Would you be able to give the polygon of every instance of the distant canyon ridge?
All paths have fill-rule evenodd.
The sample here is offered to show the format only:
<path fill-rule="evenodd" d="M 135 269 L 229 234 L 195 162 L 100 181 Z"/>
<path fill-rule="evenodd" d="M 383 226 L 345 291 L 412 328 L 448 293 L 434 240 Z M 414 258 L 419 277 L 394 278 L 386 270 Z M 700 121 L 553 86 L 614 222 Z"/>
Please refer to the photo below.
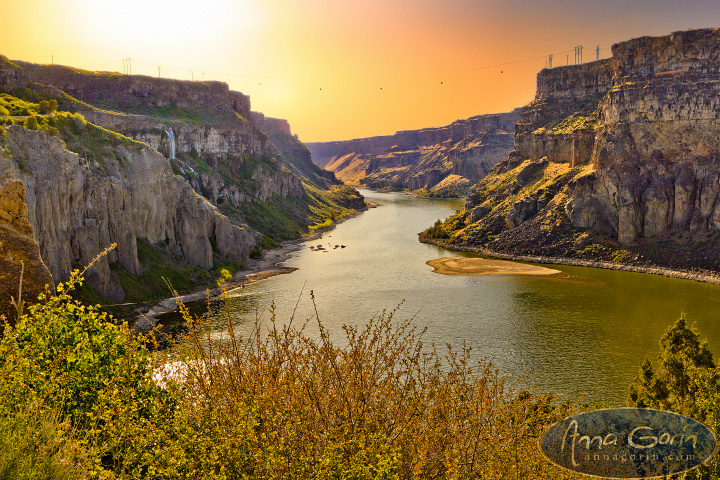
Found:
<path fill-rule="evenodd" d="M 409 190 L 423 195 L 439 197 L 460 197 L 466 195 L 472 185 L 482 178 L 499 162 L 507 157 L 514 147 L 515 124 L 520 118 L 520 108 L 511 112 L 474 116 L 443 127 L 403 131 L 390 135 L 332 142 L 308 143 L 314 162 L 335 174 L 337 178 L 349 184 L 378 189 Z"/>

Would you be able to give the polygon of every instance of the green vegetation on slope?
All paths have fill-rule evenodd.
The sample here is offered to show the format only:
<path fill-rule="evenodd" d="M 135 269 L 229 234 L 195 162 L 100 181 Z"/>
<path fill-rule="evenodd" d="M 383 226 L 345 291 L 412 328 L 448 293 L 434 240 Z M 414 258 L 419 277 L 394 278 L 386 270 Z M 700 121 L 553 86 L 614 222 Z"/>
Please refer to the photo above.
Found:
<path fill-rule="evenodd" d="M 606 235 L 573 226 L 565 210 L 568 184 L 586 173 L 590 167 L 586 165 L 570 168 L 570 164 L 550 162 L 545 158 L 537 160 L 523 159 L 512 156 L 499 164 L 480 182 L 472 190 L 468 198 L 469 208 L 458 212 L 438 225 L 431 227 L 420 234 L 421 241 L 437 241 L 498 252 L 522 255 L 551 256 L 560 256 L 620 263 L 630 263 L 638 261 L 638 251 L 631 251 L 619 245 L 617 241 Z"/>
<path fill-rule="evenodd" d="M 236 112 L 222 111 L 206 108 L 182 108 L 175 105 L 158 106 L 143 104 L 135 104 L 131 105 L 112 102 L 96 101 L 93 105 L 100 109 L 109 111 L 118 114 L 142 115 L 157 119 L 162 122 L 170 122 L 175 121 L 192 124 L 213 125 L 241 125 L 247 121 Z"/>
<path fill-rule="evenodd" d="M 216 253 L 214 257 L 214 267 L 211 271 L 192 266 L 161 248 L 152 245 L 142 238 L 137 240 L 138 259 L 143 273 L 139 276 L 134 276 L 117 264 L 110 264 L 112 278 L 119 281 L 125 292 L 125 298 L 122 305 L 113 305 L 110 301 L 103 297 L 89 284 L 84 284 L 73 291 L 73 296 L 87 304 L 104 304 L 103 310 L 121 318 L 129 317 L 136 308 L 143 305 L 150 305 L 169 296 L 168 284 L 179 294 L 189 293 L 204 287 L 215 287 L 218 279 L 224 277 L 223 270 L 231 274 L 246 267 L 243 263 L 229 262 Z"/>
<path fill-rule="evenodd" d="M 309 232 L 311 227 L 328 221 L 333 222 L 355 212 L 363 203 L 362 198 L 356 190 L 346 185 L 336 185 L 324 191 L 304 183 L 304 190 L 302 196 L 291 196 L 283 197 L 275 194 L 267 200 L 255 200 L 242 202 L 238 209 L 226 202 L 219 206 L 221 212 L 232 218 L 244 218 L 253 229 L 260 231 L 271 240 L 272 245 L 281 240 L 297 238 L 304 234 Z"/>
<path fill-rule="evenodd" d="M 590 130 L 594 131 L 600 128 L 603 124 L 600 117 L 600 109 L 599 105 L 600 99 L 596 98 L 585 102 L 580 110 L 566 117 L 562 117 L 554 120 L 533 132 L 535 134 L 570 134 L 578 130 Z"/>

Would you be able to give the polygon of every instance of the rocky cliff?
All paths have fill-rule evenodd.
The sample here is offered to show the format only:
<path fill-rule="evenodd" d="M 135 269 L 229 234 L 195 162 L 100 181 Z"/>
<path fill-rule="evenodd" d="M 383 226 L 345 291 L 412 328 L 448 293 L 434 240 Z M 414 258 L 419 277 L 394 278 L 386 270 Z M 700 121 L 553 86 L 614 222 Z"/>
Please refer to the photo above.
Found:
<path fill-rule="evenodd" d="M 0 188 L 0 316 L 12 323 L 16 320 L 21 302 L 30 303 L 36 302 L 39 294 L 44 293 L 46 286 L 52 289 L 54 284 L 52 276 L 42 260 L 39 247 L 34 237 L 33 230 L 28 217 L 28 208 L 25 199 L 25 185 L 20 181 L 9 181 Z"/>
<path fill-rule="evenodd" d="M 720 29 L 706 29 L 673 33 L 663 37 L 642 37 L 613 45 L 611 58 L 586 64 L 542 70 L 538 75 L 536 99 L 522 109 L 515 136 L 515 150 L 472 190 L 464 210 L 428 234 L 456 244 L 481 246 L 499 252 L 571 256 L 717 270 L 720 266 L 720 153 Z"/>
<path fill-rule="evenodd" d="M 34 131 L 18 126 L 7 127 L 0 154 L 0 185 L 21 182 L 25 185 L 29 219 L 39 243 L 40 251 L 55 281 L 67 281 L 71 269 L 88 264 L 109 245 L 116 243 L 118 247 L 99 261 L 87 275 L 87 281 L 109 300 L 123 301 L 124 291 L 117 277 L 110 274 L 110 264 L 117 263 L 130 274 L 140 275 L 142 271 L 138 258 L 137 241 L 142 238 L 153 245 L 161 246 L 191 265 L 206 269 L 213 267 L 213 248 L 223 257 L 238 261 L 247 260 L 250 249 L 258 243 L 260 234 L 244 226 L 234 225 L 209 202 L 196 194 L 184 179 L 173 174 L 169 163 L 164 157 L 141 143 L 117 138 L 118 144 L 113 149 L 114 156 L 90 160 L 66 149 L 62 141 L 43 131 Z M 79 136 L 106 136 L 105 142 L 113 142 L 112 133 L 106 133 L 88 124 Z"/>
<path fill-rule="evenodd" d="M 226 83 L 215 81 L 192 82 L 141 75 L 126 75 L 109 72 L 92 72 L 59 65 L 39 65 L 21 61 L 13 61 L 21 70 L 20 74 L 40 84 L 51 85 L 74 98 L 95 106 L 121 107 L 121 111 L 135 108 L 150 112 L 154 109 L 180 110 L 201 107 L 212 112 L 237 113 L 246 118 L 250 116 L 250 98 L 239 92 L 231 91 Z"/>
<path fill-rule="evenodd" d="M 86 279 L 104 300 L 120 301 L 129 287 L 135 289 L 134 301 L 142 296 L 142 284 L 163 278 L 173 270 L 178 281 L 194 283 L 184 277 L 207 277 L 202 272 L 228 261 L 236 267 L 246 260 L 251 249 L 301 235 L 309 226 L 347 214 L 365 206 L 361 196 L 312 163 L 308 149 L 292 134 L 286 121 L 251 112 L 249 98 L 219 82 L 187 82 L 138 76 L 83 71 L 61 66 L 43 66 L 10 61 L 0 56 L 0 124 L 6 124 L 6 133 L 0 141 L 0 185 L 19 180 L 25 185 L 29 216 L 42 256 L 56 281 L 65 281 L 71 268 L 86 264 L 113 242 L 119 246 L 95 266 Z M 165 285 L 157 286 L 167 294 Z"/>
<path fill-rule="evenodd" d="M 514 124 L 519 119 L 519 110 L 508 113 L 478 116 L 454 122 L 446 127 L 398 132 L 394 135 L 374 137 L 341 142 L 309 143 L 315 162 L 333 172 L 344 181 L 373 188 L 409 189 L 436 196 L 455 196 L 466 193 L 471 184 L 484 176 L 498 162 L 506 157 L 513 147 Z"/>

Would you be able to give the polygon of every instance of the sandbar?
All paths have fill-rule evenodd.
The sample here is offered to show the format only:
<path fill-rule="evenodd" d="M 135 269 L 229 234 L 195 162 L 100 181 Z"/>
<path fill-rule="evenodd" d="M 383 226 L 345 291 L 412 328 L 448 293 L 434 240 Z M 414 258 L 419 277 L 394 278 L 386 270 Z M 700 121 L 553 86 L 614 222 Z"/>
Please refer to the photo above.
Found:
<path fill-rule="evenodd" d="M 433 273 L 448 275 L 536 275 L 540 276 L 561 273 L 557 270 L 528 264 L 502 260 L 472 257 L 444 257 L 425 262 L 428 265 L 434 268 Z"/>

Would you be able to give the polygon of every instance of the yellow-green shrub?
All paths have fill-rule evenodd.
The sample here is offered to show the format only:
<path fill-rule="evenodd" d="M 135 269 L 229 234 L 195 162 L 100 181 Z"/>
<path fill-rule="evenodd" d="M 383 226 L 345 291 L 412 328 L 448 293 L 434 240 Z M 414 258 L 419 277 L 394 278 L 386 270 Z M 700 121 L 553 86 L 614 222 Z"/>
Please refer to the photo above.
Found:
<path fill-rule="evenodd" d="M 119 325 L 99 309 L 82 305 L 72 299 L 68 292 L 81 283 L 79 272 L 74 271 L 68 283 L 58 285 L 56 294 L 45 296 L 39 304 L 29 306 L 13 327 L 6 323 L 0 345 L 0 416 L 13 417 L 33 409 L 58 411 L 76 430 L 94 463 L 93 472 L 98 475 L 105 470 L 120 472 L 141 472 L 145 470 L 143 449 L 147 448 L 148 436 L 172 416 L 175 404 L 169 394 L 152 380 L 153 366 L 142 337 L 134 335 L 126 324 Z"/>

